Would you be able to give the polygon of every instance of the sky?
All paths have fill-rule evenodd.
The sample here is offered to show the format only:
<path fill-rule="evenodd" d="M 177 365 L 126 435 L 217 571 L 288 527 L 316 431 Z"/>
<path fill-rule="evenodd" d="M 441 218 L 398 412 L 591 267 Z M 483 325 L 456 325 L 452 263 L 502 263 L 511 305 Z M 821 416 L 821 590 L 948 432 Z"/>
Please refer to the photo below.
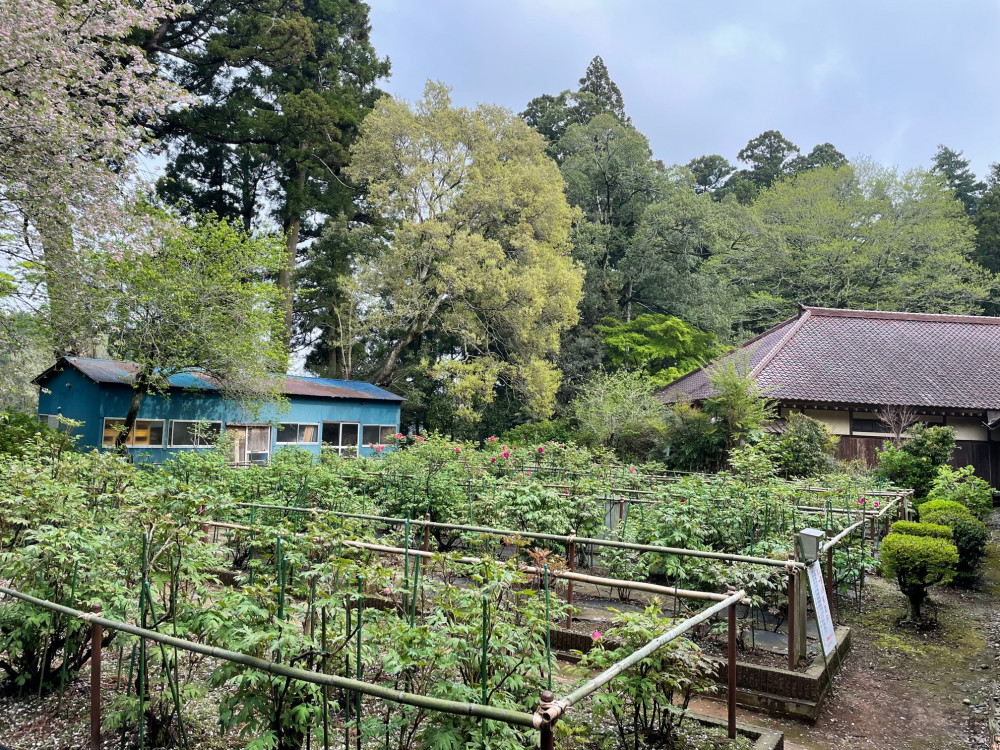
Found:
<path fill-rule="evenodd" d="M 498 103 L 520 113 L 532 97 L 576 87 L 592 56 L 601 55 L 621 90 L 633 124 L 649 138 L 655 156 L 667 163 L 685 163 L 702 154 L 720 153 L 731 161 L 752 136 L 775 128 L 806 152 L 818 143 L 830 142 L 850 158 L 866 157 L 904 169 L 928 165 L 939 143 L 963 151 L 980 177 L 1000 155 L 1000 1 L 966 0 L 855 1 L 748 0 L 649 0 L 370 0 L 372 39 L 378 54 L 391 58 L 392 76 L 381 88 L 404 99 L 418 99 L 428 78 L 451 85 L 455 104 Z"/>

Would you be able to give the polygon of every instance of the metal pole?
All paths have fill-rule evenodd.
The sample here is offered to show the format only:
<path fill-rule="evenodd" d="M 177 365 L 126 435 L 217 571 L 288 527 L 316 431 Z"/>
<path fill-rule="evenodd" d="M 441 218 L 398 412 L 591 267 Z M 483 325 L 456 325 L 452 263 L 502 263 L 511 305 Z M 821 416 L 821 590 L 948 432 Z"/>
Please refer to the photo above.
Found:
<path fill-rule="evenodd" d="M 572 610 L 574 598 L 574 584 L 571 578 L 567 585 L 567 603 L 569 607 L 566 620 L 566 628 L 571 630 L 573 618 Z M 570 531 L 568 546 L 568 567 L 571 572 L 575 571 L 575 529 Z"/>
<path fill-rule="evenodd" d="M 101 678 L 103 626 L 98 622 L 92 620 L 91 627 L 91 695 L 90 728 L 90 746 L 92 750 L 99 750 L 101 746 Z M 97 617 L 102 616 L 102 607 L 100 603 L 95 603 L 90 610 Z"/>
<path fill-rule="evenodd" d="M 736 647 L 736 631 L 737 627 L 736 608 L 735 602 L 728 606 L 728 663 L 727 667 L 728 687 L 728 736 L 731 740 L 736 738 L 736 688 L 737 684 L 736 675 L 737 670 Z"/>
<path fill-rule="evenodd" d="M 425 522 L 424 527 L 423 552 L 429 552 L 430 536 L 430 514 L 426 513 L 424 517 Z"/>
<path fill-rule="evenodd" d="M 796 617 L 797 613 L 795 603 L 795 582 L 796 570 L 793 566 L 789 566 L 787 577 L 787 592 L 788 604 L 787 608 L 788 624 L 788 639 L 787 643 L 788 657 L 788 670 L 793 671 L 797 668 L 798 660 L 795 644 Z M 795 559 L 795 553 L 788 553 L 788 560 L 793 563 Z"/>

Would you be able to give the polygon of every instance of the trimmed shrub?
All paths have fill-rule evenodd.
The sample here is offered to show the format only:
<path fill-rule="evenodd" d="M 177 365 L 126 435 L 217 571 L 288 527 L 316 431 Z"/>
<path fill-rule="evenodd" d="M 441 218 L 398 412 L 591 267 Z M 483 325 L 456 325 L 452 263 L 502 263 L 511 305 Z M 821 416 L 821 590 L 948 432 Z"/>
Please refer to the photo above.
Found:
<path fill-rule="evenodd" d="M 985 524 L 973 518 L 967 513 L 944 510 L 932 510 L 921 514 L 928 523 L 944 525 L 952 530 L 953 540 L 959 555 L 959 562 L 956 568 L 955 582 L 968 587 L 978 579 L 982 563 L 986 556 L 989 533 Z"/>
<path fill-rule="evenodd" d="M 924 498 L 931 489 L 939 467 L 945 464 L 950 460 L 955 444 L 955 433 L 952 428 L 943 426 L 935 427 L 927 427 L 918 424 L 911 429 L 911 437 L 899 447 L 888 444 L 878 454 L 877 474 L 891 481 L 898 487 L 914 489 L 915 498 Z"/>
<path fill-rule="evenodd" d="M 988 518 L 992 511 L 992 489 L 988 482 L 974 475 L 974 468 L 970 466 L 954 469 L 948 466 L 940 466 L 931 489 L 927 496 L 928 500 L 947 500 L 957 502 L 968 508 L 976 518 L 982 521 Z"/>
<path fill-rule="evenodd" d="M 956 546 L 946 540 L 924 536 L 913 536 L 906 534 L 892 533 L 883 540 L 879 556 L 885 576 L 894 576 L 901 591 L 908 599 L 907 621 L 920 623 L 922 606 L 927 596 L 927 589 L 931 586 L 947 583 L 954 578 L 959 558 Z"/>
<path fill-rule="evenodd" d="M 919 523 L 901 520 L 893 523 L 891 527 L 891 533 L 905 534 L 913 536 L 918 536 L 938 538 L 949 540 L 953 539 L 953 533 L 950 527 L 936 523 L 924 522 Z"/>
<path fill-rule="evenodd" d="M 925 514 L 941 511 L 951 512 L 971 517 L 971 511 L 965 506 L 960 503 L 949 500 L 932 500 L 920 504 L 917 509 L 919 517 L 921 521 L 925 521 Z"/>

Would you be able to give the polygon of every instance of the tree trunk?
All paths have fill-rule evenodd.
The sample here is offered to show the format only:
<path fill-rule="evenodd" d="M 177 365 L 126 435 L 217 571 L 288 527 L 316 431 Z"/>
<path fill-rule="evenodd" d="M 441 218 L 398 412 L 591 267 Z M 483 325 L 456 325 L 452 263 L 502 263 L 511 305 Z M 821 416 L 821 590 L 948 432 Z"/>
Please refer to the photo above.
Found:
<path fill-rule="evenodd" d="M 436 297 L 427 310 L 417 316 L 405 334 L 394 344 L 382 365 L 372 378 L 372 383 L 379 385 L 388 385 L 400 355 L 422 332 L 426 325 L 436 312 L 447 297 L 444 293 Z"/>
<path fill-rule="evenodd" d="M 95 357 L 95 345 L 90 330 L 92 326 L 86 307 L 90 290 L 82 290 L 81 271 L 73 243 L 72 228 L 69 223 L 61 218 L 49 218 L 40 215 L 33 220 L 40 235 L 50 327 L 55 358 L 70 354 L 88 357 Z"/>
<path fill-rule="evenodd" d="M 301 224 L 301 216 L 295 216 L 286 229 L 286 255 L 285 262 L 278 274 L 278 285 L 284 294 L 284 328 L 282 336 L 286 346 L 290 345 L 293 328 L 294 286 L 294 277 L 297 259 L 297 249 Z"/>
<path fill-rule="evenodd" d="M 123 456 L 128 457 L 129 453 L 126 444 L 128 436 L 133 430 L 141 404 L 149 389 L 148 381 L 143 374 L 139 372 L 136 376 L 133 386 L 133 393 L 129 409 L 126 416 L 123 428 L 117 437 L 115 443 L 115 450 Z"/>

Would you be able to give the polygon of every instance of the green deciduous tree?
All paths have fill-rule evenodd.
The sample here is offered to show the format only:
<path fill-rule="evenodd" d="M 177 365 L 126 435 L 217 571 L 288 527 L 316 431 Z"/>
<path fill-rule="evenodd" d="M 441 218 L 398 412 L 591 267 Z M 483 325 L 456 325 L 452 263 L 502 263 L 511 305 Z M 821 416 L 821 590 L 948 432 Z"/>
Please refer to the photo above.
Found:
<path fill-rule="evenodd" d="M 224 396 L 251 402 L 277 398 L 283 385 L 273 374 L 286 371 L 284 343 L 274 337 L 275 323 L 281 316 L 281 291 L 268 279 L 281 263 L 281 244 L 275 237 L 251 237 L 224 223 L 209 218 L 189 227 L 162 216 L 151 222 L 148 247 L 141 252 L 129 249 L 92 258 L 96 284 L 104 304 L 102 328 L 111 356 L 136 363 L 133 375 L 133 396 L 117 445 L 124 445 L 146 393 L 166 391 L 170 377 L 178 373 L 196 371 L 215 380 Z"/>
<path fill-rule="evenodd" d="M 655 387 L 648 377 L 638 371 L 620 370 L 612 373 L 597 372 L 586 381 L 571 404 L 571 412 L 579 428 L 582 440 L 591 444 L 610 447 L 626 457 L 645 456 L 663 435 L 665 408 L 655 394 Z"/>
<path fill-rule="evenodd" d="M 627 323 L 610 318 L 596 328 L 608 349 L 611 366 L 642 371 L 655 385 L 665 385 L 715 357 L 720 352 L 714 334 L 697 330 L 675 317 L 656 314 L 642 314 Z"/>
<path fill-rule="evenodd" d="M 966 314 L 980 313 L 997 280 L 971 261 L 975 231 L 959 205 L 944 188 L 939 177 L 919 170 L 902 175 L 867 164 L 844 167 L 811 169 L 780 182 L 762 192 L 752 208 L 760 223 L 757 235 L 750 241 L 712 259 L 742 294 L 749 318 L 758 305 L 771 306 L 780 299 L 781 316 L 792 312 L 795 302 L 819 306 Z"/>
<path fill-rule="evenodd" d="M 404 380 L 401 364 L 407 358 L 419 363 L 422 345 L 428 361 L 417 365 L 449 393 L 464 417 L 475 418 L 477 409 L 492 402 L 499 384 L 519 393 L 525 414 L 542 418 L 551 414 L 560 377 L 553 361 L 559 350 L 560 334 L 576 322 L 584 274 L 571 259 L 570 230 L 575 213 L 566 200 L 558 167 L 545 153 L 543 139 L 509 111 L 484 104 L 472 110 L 452 106 L 447 86 L 428 82 L 423 99 L 414 106 L 385 97 L 366 119 L 347 174 L 368 189 L 367 205 L 388 223 L 383 242 L 375 243 L 373 252 L 359 261 L 358 293 L 365 302 L 365 324 L 382 338 L 374 344 L 378 362 L 372 380 L 385 385 Z"/>
<path fill-rule="evenodd" d="M 714 154 L 699 157 L 690 161 L 687 165 L 695 180 L 695 192 L 699 194 L 706 192 L 712 192 L 720 188 L 736 169 L 721 155 Z"/>

